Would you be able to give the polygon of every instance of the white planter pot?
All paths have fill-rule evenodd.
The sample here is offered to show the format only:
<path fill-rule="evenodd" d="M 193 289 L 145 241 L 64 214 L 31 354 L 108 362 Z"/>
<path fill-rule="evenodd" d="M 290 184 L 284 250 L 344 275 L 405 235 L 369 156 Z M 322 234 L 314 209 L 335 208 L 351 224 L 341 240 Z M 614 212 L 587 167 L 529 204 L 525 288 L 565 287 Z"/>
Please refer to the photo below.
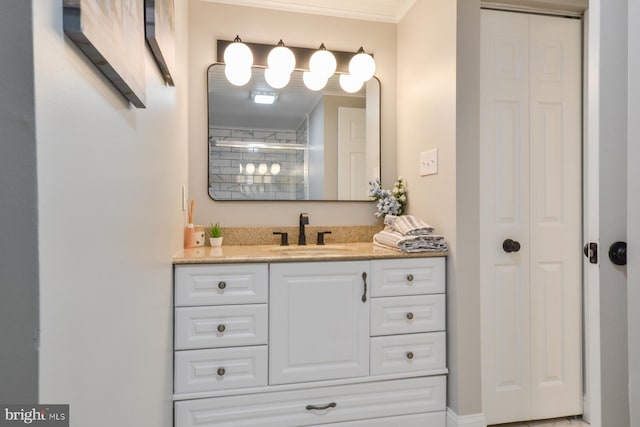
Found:
<path fill-rule="evenodd" d="M 212 247 L 218 247 L 222 246 L 223 238 L 224 237 L 220 237 L 214 238 L 215 237 L 210 237 L 209 239 L 211 248 Z"/>

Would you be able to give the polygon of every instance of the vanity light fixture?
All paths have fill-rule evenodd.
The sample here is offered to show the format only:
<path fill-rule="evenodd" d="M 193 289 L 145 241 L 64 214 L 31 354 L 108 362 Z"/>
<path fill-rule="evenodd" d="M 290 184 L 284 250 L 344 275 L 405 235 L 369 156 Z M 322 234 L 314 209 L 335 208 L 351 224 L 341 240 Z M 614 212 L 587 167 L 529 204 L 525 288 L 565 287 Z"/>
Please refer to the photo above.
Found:
<path fill-rule="evenodd" d="M 340 85 L 344 91 L 350 93 L 354 93 L 358 91 L 363 87 L 364 81 L 360 80 L 361 79 L 356 78 L 350 74 L 340 74 L 339 81 Z"/>
<path fill-rule="evenodd" d="M 285 46 L 283 41 L 281 39 L 277 45 L 268 53 L 267 62 L 268 67 L 265 71 L 265 78 L 270 86 L 274 88 L 279 89 L 287 85 L 291 74 L 295 68 L 296 62 L 295 56 L 291 50 Z"/>
<path fill-rule="evenodd" d="M 255 56 L 259 66 L 265 66 L 264 77 L 269 86 L 275 89 L 281 89 L 289 83 L 292 73 L 296 66 L 296 55 L 302 63 L 300 67 L 309 69 L 303 75 L 303 81 L 306 87 L 314 91 L 319 91 L 325 87 L 329 79 L 337 70 L 344 73 L 348 70 L 348 74 L 340 74 L 340 85 L 347 93 L 354 93 L 360 90 L 365 82 L 372 78 L 376 69 L 376 65 L 372 55 L 365 52 L 363 47 L 359 48 L 355 55 L 348 52 L 339 51 L 329 52 L 323 42 L 317 50 L 299 47 L 287 48 L 281 38 L 276 46 L 253 43 L 246 44 L 237 36 L 233 41 L 218 40 L 218 62 L 225 62 L 225 75 L 230 82 L 237 86 L 242 86 L 248 83 L 252 76 L 251 69 Z"/>
<path fill-rule="evenodd" d="M 279 163 L 273 163 L 271 166 L 270 171 L 272 175 L 277 175 L 280 173 L 281 167 Z"/>
<path fill-rule="evenodd" d="M 225 64 L 237 67 L 246 67 L 250 68 L 253 64 L 253 55 L 250 48 L 245 44 L 242 41 L 237 34 L 235 38 L 224 51 L 224 60 Z"/>
<path fill-rule="evenodd" d="M 296 62 L 295 56 L 291 50 L 285 46 L 281 38 L 276 46 L 269 52 L 267 60 L 268 68 L 279 73 L 287 74 L 291 74 L 295 68 Z"/>
<path fill-rule="evenodd" d="M 225 70 L 225 75 L 230 83 L 236 86 L 243 86 L 248 83 L 252 76 L 251 68 L 253 64 L 253 55 L 250 48 L 242 42 L 237 34 L 235 38 L 227 47 L 224 52 Z"/>
<path fill-rule="evenodd" d="M 324 43 L 322 43 L 317 51 L 314 52 L 310 58 L 309 63 L 309 70 L 315 75 L 321 76 L 327 79 L 336 72 L 337 64 L 335 56 L 325 47 Z"/>
<path fill-rule="evenodd" d="M 307 88 L 313 91 L 318 91 L 324 88 L 328 82 L 328 78 L 324 77 L 325 76 L 319 74 L 312 71 L 305 71 L 303 74 L 303 82 Z"/>
<path fill-rule="evenodd" d="M 236 66 L 227 64 L 225 66 L 225 75 L 228 81 L 232 84 L 236 86 L 243 86 L 249 82 L 252 76 L 252 72 L 251 67 Z"/>
<path fill-rule="evenodd" d="M 376 68 L 374 58 L 370 55 L 365 53 L 363 47 L 360 47 L 355 56 L 350 60 L 349 67 L 349 72 L 353 77 L 362 81 L 363 82 L 367 81 L 373 77 Z"/>
<path fill-rule="evenodd" d="M 274 89 L 280 89 L 284 87 L 289 83 L 290 79 L 290 73 L 285 73 L 274 70 L 270 68 L 266 68 L 264 74 L 266 82 Z"/>

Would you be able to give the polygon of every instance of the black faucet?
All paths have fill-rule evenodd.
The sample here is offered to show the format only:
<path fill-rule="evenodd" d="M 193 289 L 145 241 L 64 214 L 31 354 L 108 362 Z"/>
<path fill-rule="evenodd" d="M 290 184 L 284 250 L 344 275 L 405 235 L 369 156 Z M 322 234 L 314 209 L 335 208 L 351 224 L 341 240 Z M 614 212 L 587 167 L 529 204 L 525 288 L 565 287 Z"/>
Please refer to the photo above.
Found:
<path fill-rule="evenodd" d="M 298 245 L 306 245 L 305 226 L 309 224 L 309 220 L 308 215 L 307 213 L 301 213 L 299 219 L 299 234 Z"/>

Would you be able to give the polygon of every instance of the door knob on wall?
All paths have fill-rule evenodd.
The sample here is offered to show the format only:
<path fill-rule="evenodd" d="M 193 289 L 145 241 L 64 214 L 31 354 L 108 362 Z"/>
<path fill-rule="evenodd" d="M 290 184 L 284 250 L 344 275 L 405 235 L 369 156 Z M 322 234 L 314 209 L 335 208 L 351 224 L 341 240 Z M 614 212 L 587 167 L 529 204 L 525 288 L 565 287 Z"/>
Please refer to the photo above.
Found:
<path fill-rule="evenodd" d="M 506 253 L 517 252 L 520 250 L 520 243 L 511 239 L 508 239 L 504 240 L 503 245 L 502 244 L 503 249 Z"/>
<path fill-rule="evenodd" d="M 609 253 L 609 258 L 611 262 L 617 265 L 621 265 L 622 266 L 627 264 L 627 256 L 626 252 L 627 250 L 627 246 L 626 242 L 619 241 L 614 243 L 610 246 Z"/>

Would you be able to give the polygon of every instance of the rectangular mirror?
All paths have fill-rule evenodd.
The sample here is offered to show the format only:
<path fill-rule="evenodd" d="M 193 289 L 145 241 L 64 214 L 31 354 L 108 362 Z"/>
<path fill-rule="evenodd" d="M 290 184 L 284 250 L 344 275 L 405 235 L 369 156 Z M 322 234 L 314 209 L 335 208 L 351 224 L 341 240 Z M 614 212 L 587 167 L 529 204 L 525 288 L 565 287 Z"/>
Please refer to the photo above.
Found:
<path fill-rule="evenodd" d="M 356 93 L 347 93 L 339 86 L 339 74 L 332 75 L 325 88 L 317 92 L 309 90 L 303 83 L 303 71 L 295 70 L 288 85 L 281 89 L 272 89 L 264 80 L 264 67 L 253 67 L 251 81 L 243 87 L 232 86 L 225 77 L 223 64 L 212 64 L 208 70 L 208 182 L 209 196 L 215 200 L 367 200 L 368 181 L 380 175 L 380 82 L 373 77 Z M 273 104 L 261 104 L 256 102 L 262 96 L 275 97 Z"/>

